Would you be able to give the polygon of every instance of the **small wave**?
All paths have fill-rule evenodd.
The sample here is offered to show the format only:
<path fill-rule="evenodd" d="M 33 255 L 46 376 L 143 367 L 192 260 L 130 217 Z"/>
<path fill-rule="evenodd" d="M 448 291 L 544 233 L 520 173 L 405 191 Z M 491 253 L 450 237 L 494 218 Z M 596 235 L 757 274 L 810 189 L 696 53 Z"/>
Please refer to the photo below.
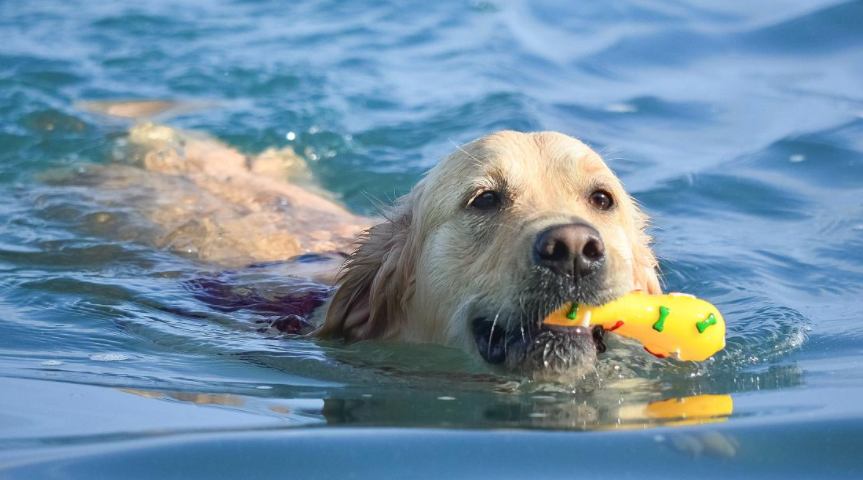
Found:
<path fill-rule="evenodd" d="M 101 362 L 109 362 L 124 361 L 133 358 L 129 355 L 120 353 L 104 353 L 102 354 L 94 354 L 89 356 L 90 360 Z"/>

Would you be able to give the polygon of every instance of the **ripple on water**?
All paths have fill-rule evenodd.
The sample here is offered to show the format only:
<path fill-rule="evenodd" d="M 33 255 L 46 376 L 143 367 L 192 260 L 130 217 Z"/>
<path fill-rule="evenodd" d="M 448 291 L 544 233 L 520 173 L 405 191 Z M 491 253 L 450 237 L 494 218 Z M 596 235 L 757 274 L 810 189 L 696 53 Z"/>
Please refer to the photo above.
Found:
<path fill-rule="evenodd" d="M 736 41 L 763 54 L 814 55 L 863 46 L 863 33 L 858 27 L 863 20 L 863 4 L 854 0 L 833 5 L 824 6 L 772 25 L 763 26 L 738 37 Z"/>
<path fill-rule="evenodd" d="M 124 388 L 124 395 L 188 403 L 287 420 L 287 425 L 334 424 L 484 428 L 641 428 L 659 423 L 625 416 L 643 410 L 648 402 L 703 393 L 730 393 L 744 405 L 741 416 L 798 410 L 810 400 L 795 396 L 795 386 L 819 396 L 818 381 L 859 360 L 859 299 L 863 292 L 863 238 L 861 102 L 856 54 L 863 43 L 861 2 L 789 2 L 780 9 L 754 1 L 705 5 L 638 2 L 593 3 L 419 2 L 406 9 L 400 3 L 324 2 L 200 1 L 182 10 L 165 0 L 141 2 L 0 2 L 0 29 L 5 35 L 0 61 L 0 374 Z M 59 165 L 88 176 L 83 164 L 119 161 L 112 153 L 130 123 L 82 111 L 76 101 L 124 98 L 190 100 L 210 107 L 165 115 L 172 126 L 203 130 L 248 153 L 287 147 L 305 158 L 321 183 L 359 211 L 408 189 L 425 170 L 462 143 L 495 129 L 557 129 L 580 137 L 603 152 L 654 216 L 667 289 L 691 292 L 718 304 L 728 323 L 728 348 L 702 364 L 656 360 L 634 343 L 612 339 L 597 376 L 568 383 L 534 382 L 491 370 L 458 350 L 429 346 L 366 343 L 353 346 L 256 331 L 279 313 L 262 308 L 220 309 L 190 293 L 188 281 L 218 269 L 155 248 L 129 200 L 118 195 L 108 207 L 94 204 L 88 182 L 71 185 L 56 174 Z M 751 407 L 755 390 L 776 389 L 792 406 Z M 264 290 L 285 286 L 276 274 L 232 279 Z M 689 438 L 661 443 L 695 453 L 701 445 Z M 818 467 L 842 460 L 827 458 Z M 855 376 L 842 380 L 860 386 Z"/>
<path fill-rule="evenodd" d="M 759 308 L 751 310 L 753 298 L 728 304 L 725 315 L 735 320 L 727 325 L 727 347 L 717 355 L 717 364 L 720 368 L 737 370 L 749 365 L 764 363 L 769 363 L 774 360 L 785 357 L 790 353 L 801 348 L 808 339 L 811 328 L 810 321 L 799 312 L 784 306 L 764 304 L 763 299 Z"/>
<path fill-rule="evenodd" d="M 639 194 L 639 199 L 650 208 L 679 215 L 698 216 L 709 215 L 721 218 L 733 213 L 738 213 L 773 220 L 799 220 L 807 218 L 807 200 L 794 192 L 773 184 L 757 180 L 747 176 L 730 173 L 698 173 L 663 182 L 660 186 Z"/>
<path fill-rule="evenodd" d="M 89 356 L 90 360 L 100 362 L 109 362 L 124 361 L 133 358 L 129 355 L 121 353 L 103 353 L 101 354 L 94 354 Z"/>
<path fill-rule="evenodd" d="M 740 164 L 761 169 L 762 173 L 785 177 L 786 181 L 794 182 L 792 187 L 810 190 L 829 191 L 835 189 L 857 190 L 863 182 L 863 158 L 861 154 L 863 146 L 860 133 L 863 129 L 863 120 L 856 119 L 849 123 L 825 130 L 781 139 L 763 150 L 742 160 Z"/>

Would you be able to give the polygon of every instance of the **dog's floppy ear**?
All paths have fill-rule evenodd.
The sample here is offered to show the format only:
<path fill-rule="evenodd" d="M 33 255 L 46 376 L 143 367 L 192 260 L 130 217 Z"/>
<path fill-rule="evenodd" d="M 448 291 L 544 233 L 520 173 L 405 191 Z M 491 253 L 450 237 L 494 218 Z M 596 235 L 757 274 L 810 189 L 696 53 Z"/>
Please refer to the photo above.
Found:
<path fill-rule="evenodd" d="M 633 217 L 635 228 L 632 237 L 633 273 L 635 288 L 643 290 L 650 294 L 661 294 L 662 290 L 658 275 L 658 262 L 650 246 L 651 238 L 646 231 L 648 223 L 648 216 L 639 209 L 633 201 L 634 212 Z"/>
<path fill-rule="evenodd" d="M 338 279 L 340 285 L 329 306 L 324 323 L 316 334 L 324 338 L 343 338 L 349 342 L 368 339 L 392 337 L 398 330 L 405 316 L 405 304 L 412 297 L 415 286 L 415 264 L 417 252 L 417 241 L 413 226 L 417 219 L 412 207 L 418 194 L 411 194 L 403 199 L 390 215 L 390 219 L 369 229 L 358 241 L 358 246 L 347 261 Z"/>

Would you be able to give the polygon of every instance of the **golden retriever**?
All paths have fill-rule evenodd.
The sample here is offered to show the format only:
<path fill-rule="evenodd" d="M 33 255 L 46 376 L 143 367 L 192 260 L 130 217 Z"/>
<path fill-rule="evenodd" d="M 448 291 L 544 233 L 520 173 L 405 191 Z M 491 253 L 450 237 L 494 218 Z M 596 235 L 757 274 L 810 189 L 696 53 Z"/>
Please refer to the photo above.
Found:
<path fill-rule="evenodd" d="M 645 229 L 647 220 L 597 153 L 575 138 L 553 132 L 525 133 L 506 131 L 488 135 L 460 148 L 439 163 L 392 210 L 387 221 L 375 225 L 363 235 L 340 276 L 340 286 L 321 314 L 320 336 L 343 337 L 349 341 L 382 338 L 413 342 L 432 342 L 464 349 L 488 362 L 527 372 L 580 370 L 593 364 L 597 350 L 604 349 L 599 332 L 542 325 L 542 318 L 571 301 L 602 305 L 637 288 L 660 294 L 655 261 Z"/>
<path fill-rule="evenodd" d="M 659 294 L 656 262 L 645 229 L 648 221 L 598 154 L 577 139 L 558 133 L 497 132 L 462 146 L 440 162 L 380 220 L 353 215 L 326 195 L 283 180 L 290 175 L 284 167 L 299 160 L 289 151 L 270 151 L 252 160 L 210 138 L 144 123 L 132 129 L 124 156 L 146 167 L 117 166 L 99 171 L 99 191 L 135 198 L 135 207 L 148 223 L 161 227 L 147 241 L 223 265 L 236 266 L 262 261 L 283 260 L 310 252 L 352 251 L 343 266 L 329 261 L 311 271 L 294 273 L 337 284 L 321 307 L 308 314 L 316 336 L 352 341 L 383 339 L 406 342 L 430 342 L 462 349 L 482 361 L 529 374 L 585 372 L 604 348 L 600 332 L 543 325 L 541 319 L 571 301 L 602 305 L 636 288 Z"/>

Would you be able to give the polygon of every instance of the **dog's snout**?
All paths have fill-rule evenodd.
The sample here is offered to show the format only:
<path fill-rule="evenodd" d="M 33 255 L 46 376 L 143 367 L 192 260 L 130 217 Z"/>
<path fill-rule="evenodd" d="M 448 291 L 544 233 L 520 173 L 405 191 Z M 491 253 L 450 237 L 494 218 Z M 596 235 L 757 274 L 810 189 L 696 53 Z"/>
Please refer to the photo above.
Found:
<path fill-rule="evenodd" d="M 605 247 L 599 234 L 594 228 L 588 225 L 579 223 L 573 223 L 548 227 L 537 236 L 534 247 L 535 260 L 537 264 L 545 267 L 559 274 L 580 277 L 585 275 L 605 260 Z"/>

